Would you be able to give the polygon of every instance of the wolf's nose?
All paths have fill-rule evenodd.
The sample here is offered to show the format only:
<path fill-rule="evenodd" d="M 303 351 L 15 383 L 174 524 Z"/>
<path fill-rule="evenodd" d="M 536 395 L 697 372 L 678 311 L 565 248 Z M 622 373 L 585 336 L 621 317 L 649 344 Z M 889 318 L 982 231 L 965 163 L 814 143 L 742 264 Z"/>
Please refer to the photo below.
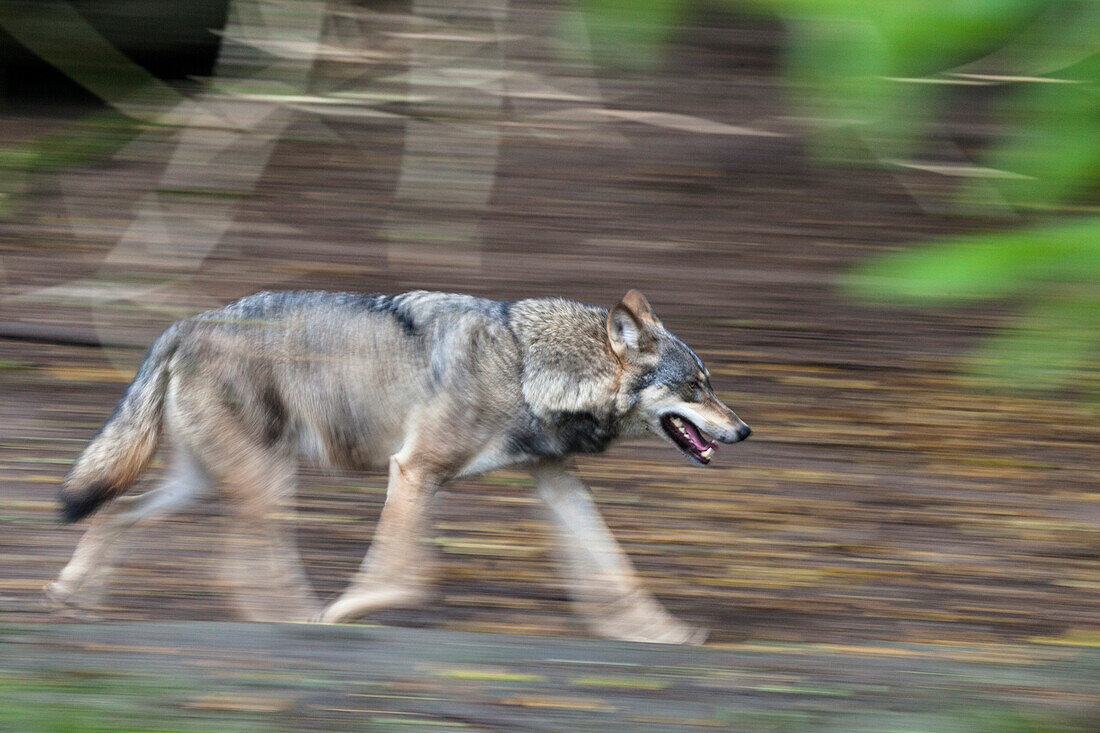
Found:
<path fill-rule="evenodd" d="M 736 433 L 738 441 L 742 441 L 748 438 L 752 431 L 750 427 L 746 424 L 742 424 L 742 425 L 738 427 Z"/>

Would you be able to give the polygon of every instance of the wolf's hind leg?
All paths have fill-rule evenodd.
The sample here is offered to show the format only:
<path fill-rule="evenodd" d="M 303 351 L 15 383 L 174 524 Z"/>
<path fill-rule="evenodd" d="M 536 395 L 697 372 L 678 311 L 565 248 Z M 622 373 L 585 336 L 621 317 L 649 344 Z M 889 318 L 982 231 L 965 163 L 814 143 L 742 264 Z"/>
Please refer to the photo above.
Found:
<path fill-rule="evenodd" d="M 225 553 L 222 574 L 234 590 L 234 599 L 240 612 L 249 621 L 307 621 L 314 617 L 320 608 L 301 563 L 287 513 L 286 502 L 293 497 L 296 485 L 295 466 L 288 460 L 272 451 L 257 448 L 235 458 L 232 468 L 224 467 L 218 477 L 231 507 L 232 536 L 225 538 Z"/>
<path fill-rule="evenodd" d="M 91 526 L 80 539 L 72 557 L 56 580 L 47 585 L 45 590 L 48 600 L 58 605 L 74 607 L 93 607 L 99 603 L 118 552 L 123 534 L 136 524 L 144 520 L 167 515 L 190 503 L 209 489 L 209 483 L 190 454 L 184 450 L 179 450 L 171 461 L 168 477 L 160 486 L 141 494 L 120 497 L 106 506 L 89 520 Z"/>
<path fill-rule="evenodd" d="M 428 524 L 430 500 L 434 482 L 420 474 L 402 467 L 399 455 L 391 458 L 386 502 L 369 549 L 358 572 L 345 592 L 322 612 L 317 620 L 324 623 L 339 623 L 380 609 L 415 605 L 427 597 L 426 585 L 430 575 L 431 552 L 420 540 Z"/>
<path fill-rule="evenodd" d="M 599 515 L 587 486 L 556 461 L 534 466 L 531 471 L 536 480 L 538 493 L 545 503 L 556 534 L 556 549 L 568 577 L 575 606 L 595 634 L 609 638 L 634 641 L 701 644 L 705 639 L 707 631 L 686 625 L 669 614 L 650 593 L 643 588 L 634 568 Z"/>

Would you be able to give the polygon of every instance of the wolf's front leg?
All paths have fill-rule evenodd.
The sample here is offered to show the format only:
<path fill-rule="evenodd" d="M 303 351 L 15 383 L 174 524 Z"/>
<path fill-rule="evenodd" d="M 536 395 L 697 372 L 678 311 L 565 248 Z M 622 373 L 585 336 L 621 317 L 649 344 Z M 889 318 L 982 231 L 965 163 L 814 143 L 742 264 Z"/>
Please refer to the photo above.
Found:
<path fill-rule="evenodd" d="M 706 630 L 689 626 L 672 617 L 641 584 L 635 570 L 601 518 L 586 485 L 568 472 L 561 462 L 540 463 L 531 469 L 540 496 L 547 505 L 556 536 L 558 553 L 567 573 L 575 605 L 595 634 L 609 638 L 634 641 L 701 644 L 706 639 Z"/>
<path fill-rule="evenodd" d="M 415 605 L 428 597 L 426 586 L 430 571 L 431 554 L 421 541 L 429 519 L 429 504 L 436 482 L 422 471 L 410 466 L 403 466 L 399 456 L 391 457 L 386 501 L 368 552 L 347 590 L 321 613 L 317 620 L 323 623 L 339 623 L 385 608 Z"/>

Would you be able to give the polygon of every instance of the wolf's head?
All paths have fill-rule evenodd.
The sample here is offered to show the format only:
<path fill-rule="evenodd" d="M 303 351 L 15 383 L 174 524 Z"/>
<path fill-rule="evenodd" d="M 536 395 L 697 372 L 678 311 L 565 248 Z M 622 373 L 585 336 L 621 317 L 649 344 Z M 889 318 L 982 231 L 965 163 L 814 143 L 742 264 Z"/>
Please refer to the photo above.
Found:
<path fill-rule="evenodd" d="M 623 368 L 619 386 L 620 398 L 630 406 L 623 419 L 626 429 L 647 430 L 662 435 L 696 463 L 705 465 L 709 463 L 716 447 L 714 442 L 733 443 L 746 439 L 752 431 L 734 412 L 717 398 L 711 386 L 708 370 L 698 356 L 682 341 L 666 329 L 656 316 L 644 296 L 636 290 L 631 290 L 608 314 L 606 327 L 611 348 Z"/>

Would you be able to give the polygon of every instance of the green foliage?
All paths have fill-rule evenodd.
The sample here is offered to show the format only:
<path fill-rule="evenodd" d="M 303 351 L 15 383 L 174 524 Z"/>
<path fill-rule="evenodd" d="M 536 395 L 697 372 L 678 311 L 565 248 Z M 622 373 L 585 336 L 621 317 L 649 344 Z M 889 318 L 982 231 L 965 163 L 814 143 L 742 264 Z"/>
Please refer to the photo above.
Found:
<path fill-rule="evenodd" d="M 932 243 L 918 250 L 909 250 L 881 257 L 859 269 L 848 285 L 849 294 L 861 297 L 884 298 L 902 301 L 932 301 L 945 302 L 1000 297 L 1019 294 L 1044 293 L 1055 284 L 1069 282 L 1090 283 L 1100 279 L 1100 218 L 1043 229 L 1012 231 L 957 238 Z"/>

